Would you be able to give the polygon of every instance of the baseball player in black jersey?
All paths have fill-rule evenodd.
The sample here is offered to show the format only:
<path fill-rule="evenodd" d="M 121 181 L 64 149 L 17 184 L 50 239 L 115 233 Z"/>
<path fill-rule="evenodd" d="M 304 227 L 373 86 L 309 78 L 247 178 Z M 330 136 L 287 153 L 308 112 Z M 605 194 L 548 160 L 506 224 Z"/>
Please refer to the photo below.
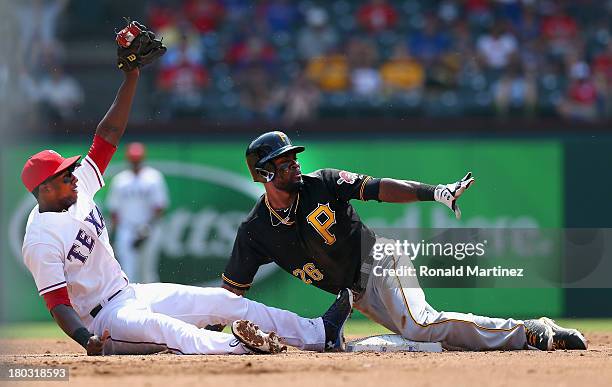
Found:
<path fill-rule="evenodd" d="M 276 131 L 263 134 L 250 143 L 246 152 L 247 163 L 254 181 L 263 183 L 266 191 L 239 228 L 231 257 L 222 276 L 225 288 L 241 295 L 247 291 L 260 265 L 273 262 L 304 282 L 334 294 L 345 288 L 351 289 L 355 294 L 354 307 L 371 319 L 410 340 L 441 342 L 446 349 L 480 350 L 537 348 L 542 350 L 563 349 L 586 349 L 587 343 L 582 334 L 575 330 L 562 328 L 549 319 L 525 320 L 491 318 L 460 313 L 438 312 L 428 304 L 416 278 L 385 277 L 372 275 L 371 249 L 377 241 L 384 242 L 382 238 L 376 235 L 361 221 L 349 200 L 375 200 L 384 202 L 403 203 L 418 201 L 436 201 L 448 206 L 459 219 L 461 214 L 456 200 L 475 182 L 470 172 L 457 183 L 434 186 L 413 181 L 379 178 L 333 169 L 322 169 L 303 176 L 296 155 L 306 149 L 301 146 L 294 146 L 284 133 Z M 411 264 L 408 257 L 389 255 L 375 263 L 385 268 L 393 268 Z"/>

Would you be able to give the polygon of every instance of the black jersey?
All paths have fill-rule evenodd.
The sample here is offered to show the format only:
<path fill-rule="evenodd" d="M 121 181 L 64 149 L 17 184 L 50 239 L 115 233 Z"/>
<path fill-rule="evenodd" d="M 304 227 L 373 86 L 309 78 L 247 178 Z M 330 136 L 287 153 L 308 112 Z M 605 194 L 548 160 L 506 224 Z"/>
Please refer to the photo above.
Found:
<path fill-rule="evenodd" d="M 375 240 L 374 233 L 363 224 L 349 201 L 353 199 L 365 200 L 378 199 L 379 179 L 344 171 L 332 169 L 323 169 L 303 176 L 304 183 L 287 215 L 274 211 L 269 205 L 265 195 L 260 198 L 246 220 L 239 227 L 231 257 L 222 276 L 224 283 L 236 289 L 248 289 L 260 265 L 275 262 L 286 271 L 307 283 L 334 294 L 347 287 L 352 287 L 358 277 L 363 251 L 369 252 Z"/>

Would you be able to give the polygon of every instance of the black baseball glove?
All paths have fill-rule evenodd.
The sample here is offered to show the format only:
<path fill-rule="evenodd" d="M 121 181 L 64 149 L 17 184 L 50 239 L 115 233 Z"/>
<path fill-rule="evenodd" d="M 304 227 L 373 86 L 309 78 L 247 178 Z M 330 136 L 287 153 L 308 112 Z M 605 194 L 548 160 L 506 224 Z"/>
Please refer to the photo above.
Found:
<path fill-rule="evenodd" d="M 167 50 L 160 39 L 156 39 L 155 34 L 142 24 L 136 21 L 131 21 L 126 18 L 127 26 L 116 34 L 116 41 L 118 45 L 117 56 L 117 65 L 119 69 L 128 72 L 138 67 L 142 67 L 154 61 L 163 55 Z"/>

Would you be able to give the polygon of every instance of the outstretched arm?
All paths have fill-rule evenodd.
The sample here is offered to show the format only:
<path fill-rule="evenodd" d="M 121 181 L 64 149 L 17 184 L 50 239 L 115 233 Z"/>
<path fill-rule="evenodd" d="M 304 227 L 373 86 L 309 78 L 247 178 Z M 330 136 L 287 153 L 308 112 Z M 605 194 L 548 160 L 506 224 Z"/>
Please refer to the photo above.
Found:
<path fill-rule="evenodd" d="M 119 89 L 115 99 L 113 103 L 104 117 L 97 126 L 96 134 L 112 145 L 117 146 L 126 129 L 133 100 L 135 94 L 139 76 L 139 68 L 133 70 L 125 73 L 125 78 Z"/>
<path fill-rule="evenodd" d="M 379 201 L 394 203 L 407 203 L 417 201 L 437 201 L 442 203 L 453 210 L 458 220 L 461 216 L 461 212 L 456 203 L 457 199 L 462 195 L 465 190 L 469 188 L 474 181 L 471 171 L 464 178 L 455 183 L 443 185 L 443 184 L 435 186 L 414 181 L 399 180 L 387 178 L 381 178 L 378 197 Z"/>
<path fill-rule="evenodd" d="M 384 178 L 380 180 L 379 196 L 379 200 L 383 202 L 396 203 L 408 203 L 418 201 L 433 201 L 435 186 L 414 181 L 400 180 L 388 178 Z"/>

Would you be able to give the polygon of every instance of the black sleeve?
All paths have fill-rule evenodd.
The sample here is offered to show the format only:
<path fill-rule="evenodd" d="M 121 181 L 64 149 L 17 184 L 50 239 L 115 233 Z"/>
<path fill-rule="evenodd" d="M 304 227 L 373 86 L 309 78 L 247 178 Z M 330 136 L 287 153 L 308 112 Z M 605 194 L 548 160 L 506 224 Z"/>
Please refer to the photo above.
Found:
<path fill-rule="evenodd" d="M 260 265 L 271 262 L 258 250 L 256 243 L 256 238 L 251 236 L 251 231 L 243 223 L 238 230 L 230 259 L 222 276 L 223 283 L 233 288 L 240 290 L 248 290 L 251 286 L 254 277 Z"/>
<path fill-rule="evenodd" d="M 374 178 L 373 177 L 335 169 L 323 169 L 319 171 L 320 175 L 327 187 L 334 191 L 337 197 L 341 200 L 348 201 L 352 199 L 356 199 L 364 201 L 371 200 L 378 200 L 380 183 L 380 179 Z"/>

